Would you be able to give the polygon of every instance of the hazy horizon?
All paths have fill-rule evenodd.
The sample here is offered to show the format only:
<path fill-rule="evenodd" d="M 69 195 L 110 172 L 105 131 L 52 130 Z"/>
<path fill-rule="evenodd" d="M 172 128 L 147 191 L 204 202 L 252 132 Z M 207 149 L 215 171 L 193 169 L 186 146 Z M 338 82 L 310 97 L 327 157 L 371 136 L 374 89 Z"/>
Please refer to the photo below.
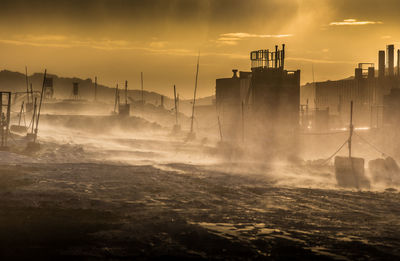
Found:
<path fill-rule="evenodd" d="M 64 77 L 78 77 L 84 79 L 97 77 L 100 83 L 111 87 L 128 79 L 130 89 L 140 89 L 140 72 L 144 72 L 145 89 L 172 97 L 172 87 L 175 83 L 183 98 L 190 99 L 193 93 L 197 55 L 201 51 L 198 96 L 202 97 L 213 95 L 215 90 L 215 78 L 230 77 L 233 68 L 245 71 L 250 69 L 249 51 L 272 48 L 277 44 L 285 43 L 287 47 L 286 69 L 302 69 L 301 83 L 312 82 L 312 66 L 316 81 L 341 79 L 352 75 L 354 67 L 360 62 L 372 62 L 377 64 L 377 51 L 385 48 L 387 44 L 395 44 L 398 49 L 400 34 L 397 25 L 400 19 L 396 13 L 400 6 L 400 2 L 393 0 L 378 1 L 368 0 L 305 0 L 269 1 L 255 0 L 245 1 L 207 0 L 201 1 L 164 0 L 137 1 L 117 0 L 58 1 L 56 6 L 53 1 L 44 0 L 38 1 L 6 0 L 1 2 L 0 15 L 1 24 L 0 43 L 2 60 L 0 68 L 24 73 L 25 64 L 29 69 L 29 73 L 45 71 Z"/>

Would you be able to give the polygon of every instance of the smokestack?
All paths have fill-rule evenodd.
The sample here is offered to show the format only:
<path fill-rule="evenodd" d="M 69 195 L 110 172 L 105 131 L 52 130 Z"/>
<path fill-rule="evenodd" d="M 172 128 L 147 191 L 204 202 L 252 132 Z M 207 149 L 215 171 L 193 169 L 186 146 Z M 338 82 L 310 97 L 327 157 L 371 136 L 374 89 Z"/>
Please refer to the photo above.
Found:
<path fill-rule="evenodd" d="M 282 50 L 281 61 L 281 65 L 284 70 L 284 66 L 285 54 L 285 44 L 282 44 Z"/>
<path fill-rule="evenodd" d="M 371 79 L 375 77 L 375 67 L 369 67 L 368 70 L 368 78 Z"/>
<path fill-rule="evenodd" d="M 385 51 L 381 50 L 379 52 L 379 65 L 378 69 L 379 73 L 378 74 L 379 78 L 384 78 L 385 74 Z"/>
<path fill-rule="evenodd" d="M 387 48 L 388 70 L 389 77 L 394 75 L 394 45 L 388 45 Z"/>
<path fill-rule="evenodd" d="M 397 64 L 397 74 L 399 78 L 400 76 L 400 49 L 398 49 L 397 54 L 397 59 L 398 57 Z"/>

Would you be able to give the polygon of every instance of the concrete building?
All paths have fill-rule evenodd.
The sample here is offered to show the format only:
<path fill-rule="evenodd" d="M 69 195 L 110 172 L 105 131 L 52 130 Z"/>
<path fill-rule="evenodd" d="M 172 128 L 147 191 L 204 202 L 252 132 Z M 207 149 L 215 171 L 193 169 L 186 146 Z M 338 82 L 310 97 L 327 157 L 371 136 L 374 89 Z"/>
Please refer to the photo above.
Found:
<path fill-rule="evenodd" d="M 220 118 L 222 133 L 226 141 L 238 142 L 240 140 L 246 143 L 256 143 L 261 146 L 270 145 L 274 144 L 274 148 L 279 148 L 277 142 L 281 140 L 288 141 L 295 136 L 299 126 L 300 90 L 300 70 L 290 71 L 284 69 L 285 53 L 285 46 L 283 45 L 281 50 L 276 46 L 275 51 L 263 50 L 254 51 L 250 53 L 251 67 L 251 72 L 242 72 L 238 75 L 235 69 L 232 78 L 216 79 L 216 98 L 217 112 Z"/>
<path fill-rule="evenodd" d="M 223 139 L 230 141 L 240 141 L 243 132 L 241 123 L 242 119 L 242 110 L 245 103 L 247 94 L 249 90 L 251 79 L 251 72 L 239 72 L 238 76 L 238 70 L 232 70 L 234 75 L 230 78 L 222 78 L 216 80 L 216 105 Z"/>

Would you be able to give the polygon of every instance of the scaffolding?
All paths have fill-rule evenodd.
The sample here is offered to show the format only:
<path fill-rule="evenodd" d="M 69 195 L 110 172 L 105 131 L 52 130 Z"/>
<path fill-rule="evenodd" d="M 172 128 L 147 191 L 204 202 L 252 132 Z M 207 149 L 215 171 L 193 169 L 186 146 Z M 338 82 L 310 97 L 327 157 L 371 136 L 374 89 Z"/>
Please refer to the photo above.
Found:
<path fill-rule="evenodd" d="M 284 68 L 285 50 L 285 46 L 283 43 L 281 51 L 280 49 L 279 51 L 278 45 L 275 46 L 275 51 L 270 51 L 269 49 L 265 50 L 261 50 L 253 51 L 250 54 L 251 65 L 252 69 L 257 68 L 271 68 L 282 69 Z"/>

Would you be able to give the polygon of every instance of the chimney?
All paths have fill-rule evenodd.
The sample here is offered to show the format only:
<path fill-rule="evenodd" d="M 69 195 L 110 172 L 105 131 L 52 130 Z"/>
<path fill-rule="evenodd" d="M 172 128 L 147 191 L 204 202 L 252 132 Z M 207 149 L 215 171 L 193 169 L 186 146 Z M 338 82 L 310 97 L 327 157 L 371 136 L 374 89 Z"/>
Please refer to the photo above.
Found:
<path fill-rule="evenodd" d="M 381 50 L 379 52 L 379 65 L 378 69 L 379 73 L 378 74 L 379 78 L 384 78 L 385 74 L 385 51 Z"/>
<path fill-rule="evenodd" d="M 233 79 L 238 78 L 237 72 L 239 71 L 237 69 L 233 69 L 232 71 L 233 73 L 233 77 L 231 78 L 235 78 Z"/>
<path fill-rule="evenodd" d="M 362 68 L 355 68 L 355 79 L 358 80 L 362 79 Z"/>
<path fill-rule="evenodd" d="M 389 76 L 393 76 L 394 74 L 394 45 L 388 45 L 387 48 L 387 52 L 388 70 L 388 74 Z"/>
<path fill-rule="evenodd" d="M 397 74 L 399 78 L 400 76 L 400 49 L 398 49 L 397 54 L 397 60 L 398 58 L 397 63 Z"/>
<path fill-rule="evenodd" d="M 369 79 L 373 79 L 375 76 L 375 67 L 369 67 L 368 70 L 368 77 Z"/>

